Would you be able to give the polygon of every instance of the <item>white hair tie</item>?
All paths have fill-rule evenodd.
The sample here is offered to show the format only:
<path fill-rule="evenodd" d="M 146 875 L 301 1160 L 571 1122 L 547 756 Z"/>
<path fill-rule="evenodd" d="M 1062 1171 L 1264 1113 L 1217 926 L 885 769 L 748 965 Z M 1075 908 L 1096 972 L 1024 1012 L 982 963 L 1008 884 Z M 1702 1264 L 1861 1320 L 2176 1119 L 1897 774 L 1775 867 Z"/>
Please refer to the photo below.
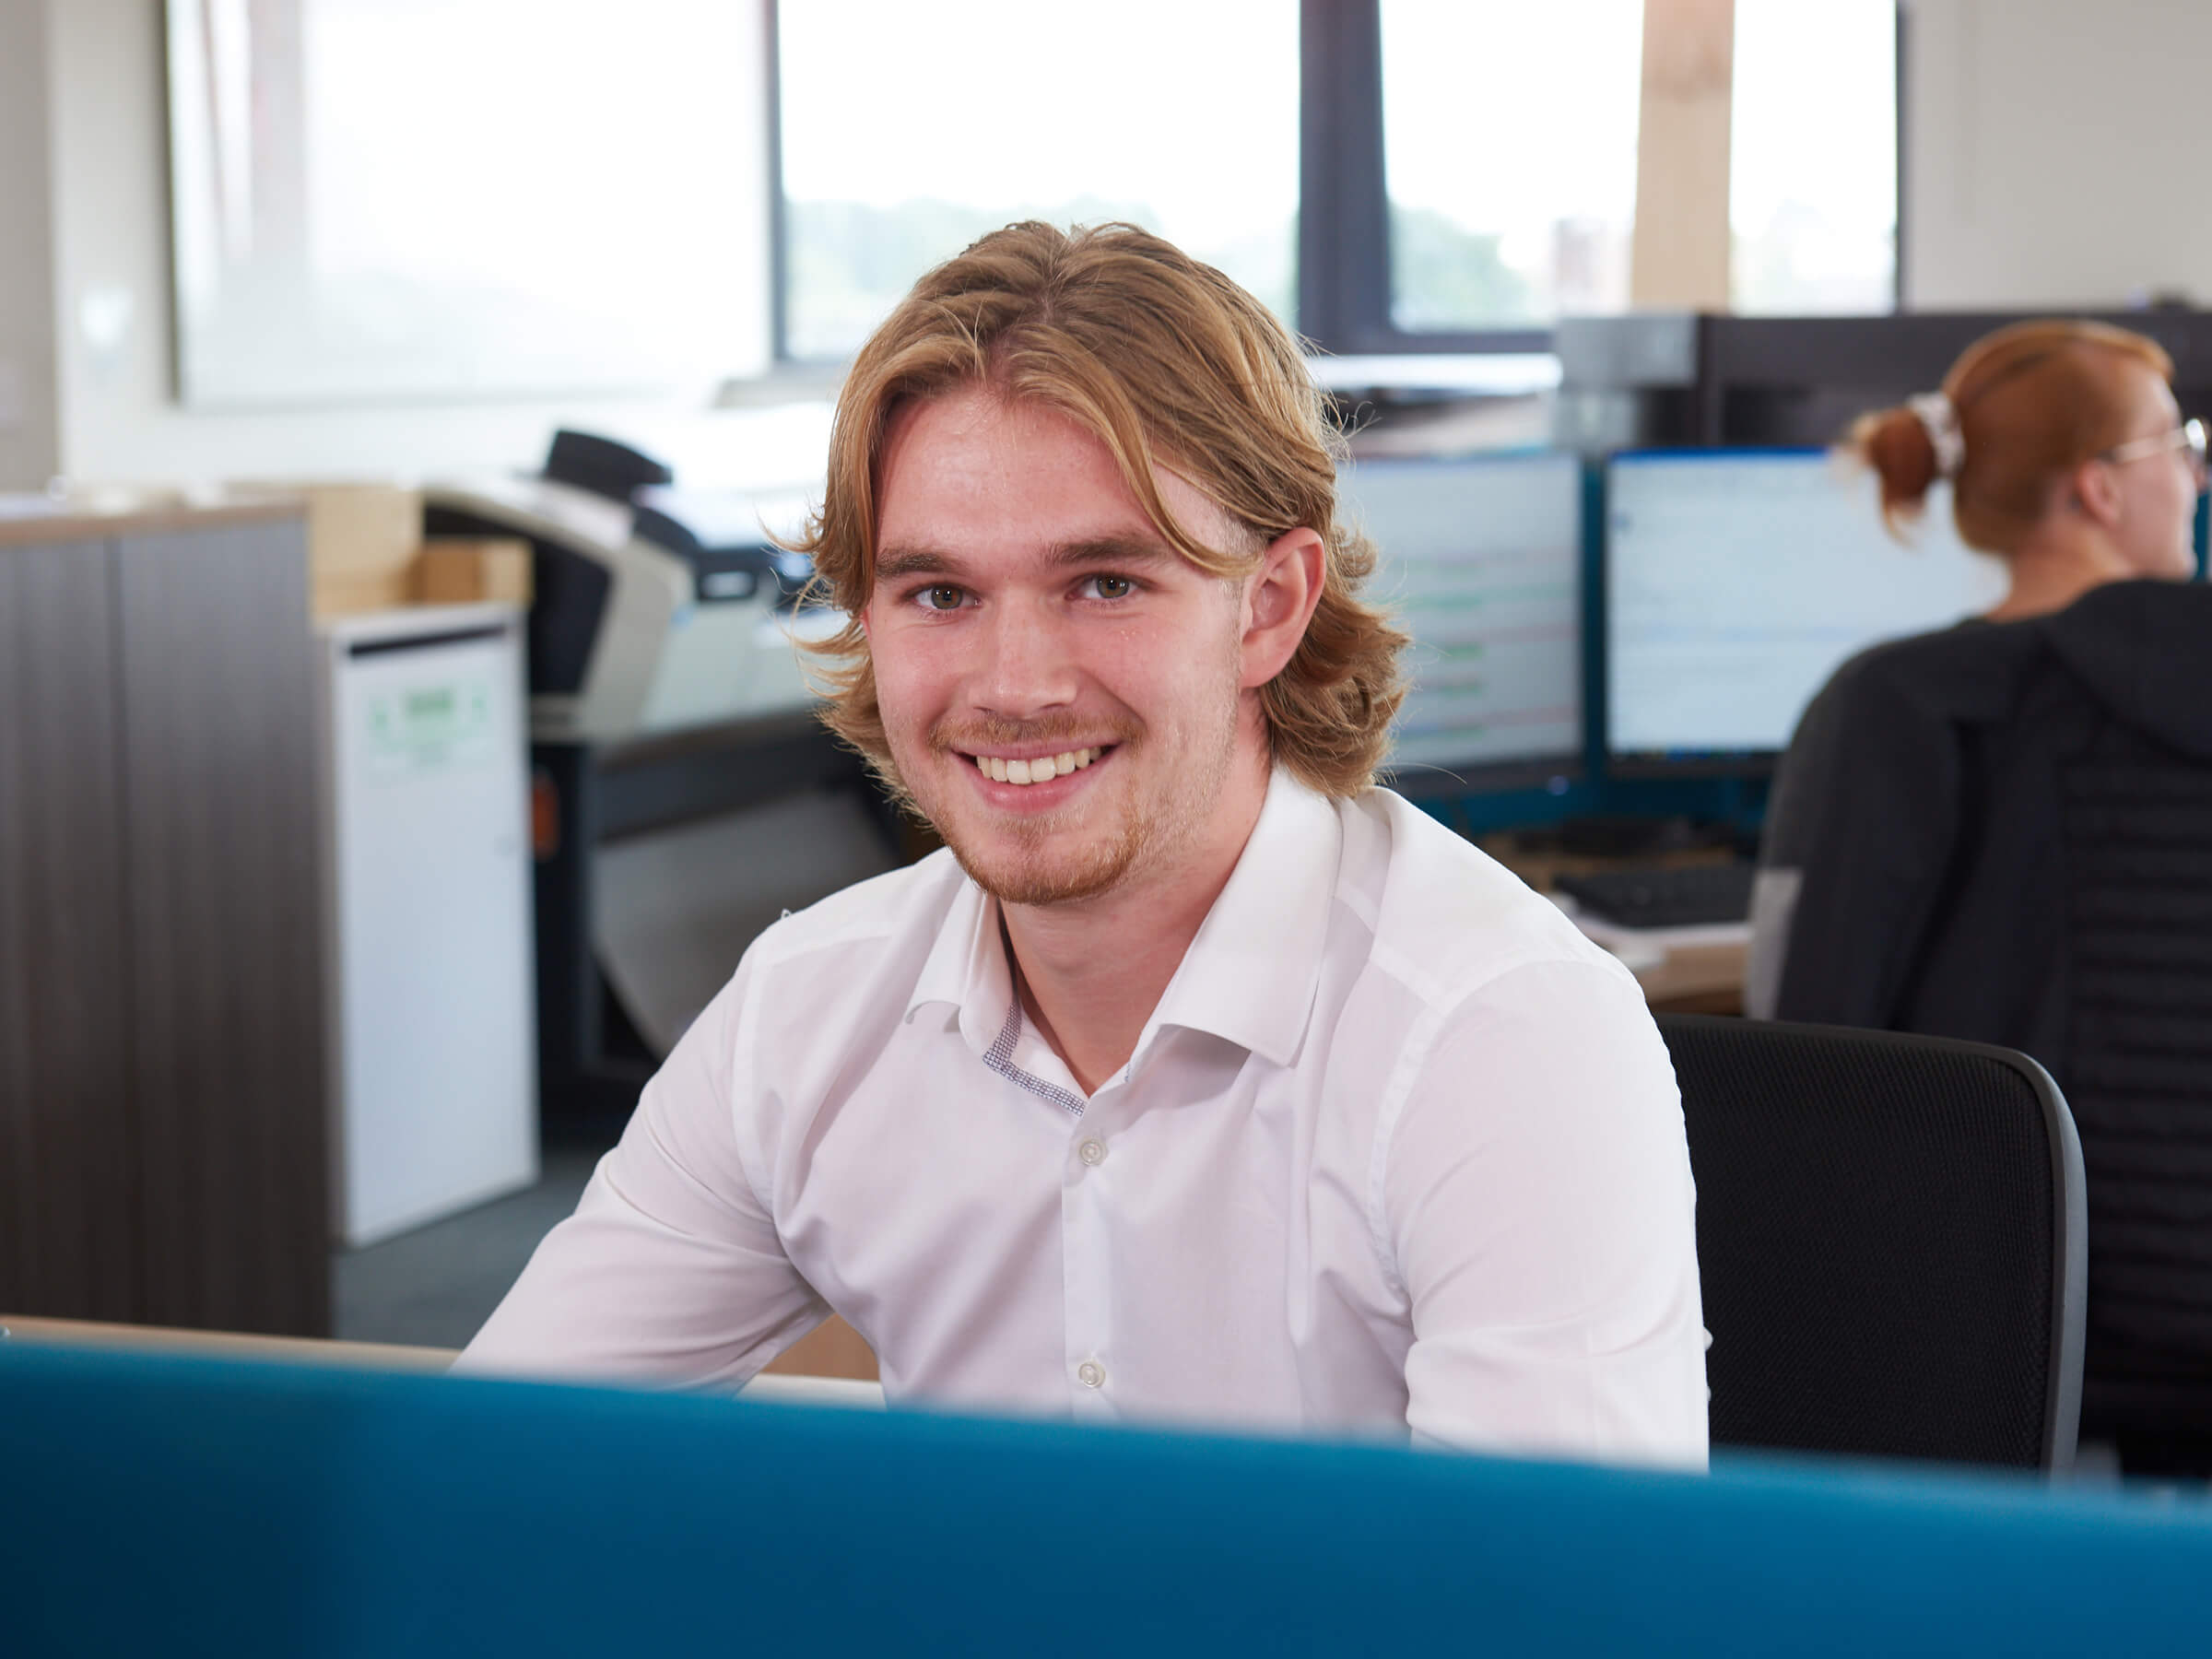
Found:
<path fill-rule="evenodd" d="M 1941 391 L 1911 396 L 1906 405 L 1925 430 L 1935 453 L 1937 476 L 1946 480 L 1955 478 L 1963 465 L 1965 444 L 1956 408 L 1947 395 Z"/>

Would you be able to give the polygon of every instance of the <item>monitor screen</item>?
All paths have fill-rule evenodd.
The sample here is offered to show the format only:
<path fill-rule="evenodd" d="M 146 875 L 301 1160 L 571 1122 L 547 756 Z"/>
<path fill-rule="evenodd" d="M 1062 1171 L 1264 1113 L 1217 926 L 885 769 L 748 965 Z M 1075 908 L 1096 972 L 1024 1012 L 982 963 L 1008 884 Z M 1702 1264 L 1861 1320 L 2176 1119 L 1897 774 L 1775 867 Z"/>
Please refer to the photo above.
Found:
<path fill-rule="evenodd" d="M 1377 547 L 1379 560 L 1367 596 L 1391 609 L 1413 641 L 1406 661 L 1410 688 L 1396 723 L 1388 771 L 1396 788 L 1420 793 L 1532 783 L 1579 772 L 1583 741 L 1581 562 L 1583 471 L 1575 456 L 1550 453 L 1508 453 L 1456 459 L 1364 459 L 1347 468 L 1340 481 L 1345 507 Z"/>
<path fill-rule="evenodd" d="M 1994 605 L 2006 590 L 2001 565 L 1963 547 L 1952 526 L 1948 492 L 1939 487 L 1901 542 L 1883 526 L 1874 477 L 1820 450 L 1633 453 L 1615 456 L 1606 471 L 1606 702 L 1608 770 L 1626 775 L 1671 771 L 1762 771 L 1787 744 L 1804 708 L 1840 663 L 1882 640 L 1945 627 Z"/>

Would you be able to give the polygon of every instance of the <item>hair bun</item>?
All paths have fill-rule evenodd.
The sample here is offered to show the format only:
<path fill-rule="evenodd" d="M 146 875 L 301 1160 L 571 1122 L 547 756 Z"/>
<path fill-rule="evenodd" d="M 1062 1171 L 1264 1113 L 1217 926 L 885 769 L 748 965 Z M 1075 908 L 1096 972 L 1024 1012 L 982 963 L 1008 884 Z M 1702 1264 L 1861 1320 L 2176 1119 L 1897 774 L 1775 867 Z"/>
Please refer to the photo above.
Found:
<path fill-rule="evenodd" d="M 1920 415 L 1907 405 L 1861 417 L 1853 427 L 1845 446 L 1876 473 L 1879 480 L 1882 513 L 1893 526 L 1900 518 L 1916 518 L 1924 509 L 1927 494 L 1940 475 L 1940 464 L 1931 434 Z"/>

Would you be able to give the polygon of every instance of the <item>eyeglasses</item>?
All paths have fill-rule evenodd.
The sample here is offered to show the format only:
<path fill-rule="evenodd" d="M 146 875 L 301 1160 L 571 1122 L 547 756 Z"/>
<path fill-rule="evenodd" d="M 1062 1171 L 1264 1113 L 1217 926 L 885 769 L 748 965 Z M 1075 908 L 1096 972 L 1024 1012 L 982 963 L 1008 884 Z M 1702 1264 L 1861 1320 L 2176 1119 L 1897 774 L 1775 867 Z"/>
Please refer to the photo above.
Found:
<path fill-rule="evenodd" d="M 2101 458 L 2112 463 L 2124 463 L 2177 451 L 2187 451 L 2192 470 L 2201 488 L 2207 478 L 2207 433 L 2206 422 L 2192 418 L 2168 432 L 2126 442 L 2104 453 Z"/>

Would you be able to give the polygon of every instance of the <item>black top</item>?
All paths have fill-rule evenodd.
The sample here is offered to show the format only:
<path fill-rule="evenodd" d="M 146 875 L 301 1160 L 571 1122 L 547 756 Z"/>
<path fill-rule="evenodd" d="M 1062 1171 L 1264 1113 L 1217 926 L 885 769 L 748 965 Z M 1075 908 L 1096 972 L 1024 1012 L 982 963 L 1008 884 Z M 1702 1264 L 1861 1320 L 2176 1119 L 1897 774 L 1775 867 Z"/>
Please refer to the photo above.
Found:
<path fill-rule="evenodd" d="M 2090 1198 L 2090 1416 L 2122 1380 L 2185 1370 L 2212 1380 L 2212 588 L 2143 582 L 2102 586 L 2052 618 L 1970 626 L 1876 647 L 1844 665 L 1806 711 L 1776 781 L 1762 851 L 1747 999 L 1754 1012 L 1786 1019 L 1884 1028 L 1993 1042 L 2033 1054 L 2058 1078 L 2081 1129 Z M 2212 1428 L 2212 1382 L 2195 1391 Z"/>

